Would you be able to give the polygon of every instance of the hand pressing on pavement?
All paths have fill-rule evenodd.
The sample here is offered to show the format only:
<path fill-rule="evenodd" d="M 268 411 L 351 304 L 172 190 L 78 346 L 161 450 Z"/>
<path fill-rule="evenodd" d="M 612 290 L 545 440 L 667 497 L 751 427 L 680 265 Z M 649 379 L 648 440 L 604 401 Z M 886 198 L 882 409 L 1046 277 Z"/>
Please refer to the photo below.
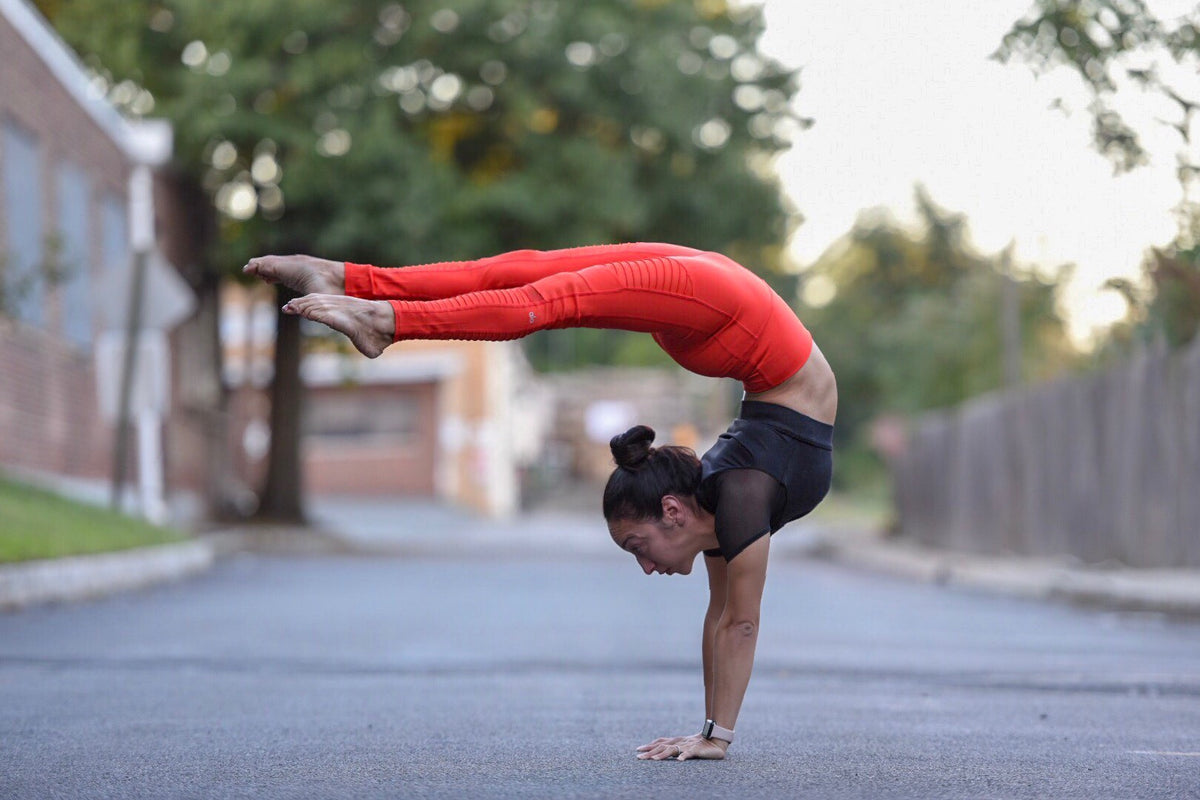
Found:
<path fill-rule="evenodd" d="M 677 760 L 702 759 L 721 760 L 725 757 L 728 744 L 721 740 L 707 739 L 699 734 L 689 736 L 673 737 L 662 737 L 638 748 L 638 760 L 663 760 L 671 757 Z"/>

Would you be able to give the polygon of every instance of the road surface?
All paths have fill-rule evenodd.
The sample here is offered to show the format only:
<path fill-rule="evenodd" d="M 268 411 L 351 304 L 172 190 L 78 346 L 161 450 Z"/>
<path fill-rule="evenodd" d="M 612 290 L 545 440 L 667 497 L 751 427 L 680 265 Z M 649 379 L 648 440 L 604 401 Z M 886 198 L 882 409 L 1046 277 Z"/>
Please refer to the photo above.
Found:
<path fill-rule="evenodd" d="M 0 615 L 0 798 L 204 798 L 401 797 L 624 798 L 1200 798 L 1200 625 L 964 593 L 787 557 L 772 559 L 756 669 L 738 726 L 738 740 L 726 762 L 647 763 L 634 760 L 634 746 L 660 735 L 696 732 L 703 721 L 698 639 L 705 601 L 702 567 L 692 577 L 643 576 L 631 558 L 613 551 L 556 549 L 537 557 L 525 547 L 475 557 L 460 551 L 389 557 L 238 555 L 194 580 L 92 603 Z"/>

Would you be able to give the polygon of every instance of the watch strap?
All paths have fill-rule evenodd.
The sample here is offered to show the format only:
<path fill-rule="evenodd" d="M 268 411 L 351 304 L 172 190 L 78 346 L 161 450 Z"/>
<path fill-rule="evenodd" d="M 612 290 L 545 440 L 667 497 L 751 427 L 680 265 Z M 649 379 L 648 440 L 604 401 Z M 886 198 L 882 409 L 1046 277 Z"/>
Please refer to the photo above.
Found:
<path fill-rule="evenodd" d="M 707 719 L 702 729 L 701 734 L 703 738 L 710 739 L 719 739 L 727 742 L 732 743 L 734 739 L 734 730 L 724 728 L 715 724 L 712 719 Z"/>

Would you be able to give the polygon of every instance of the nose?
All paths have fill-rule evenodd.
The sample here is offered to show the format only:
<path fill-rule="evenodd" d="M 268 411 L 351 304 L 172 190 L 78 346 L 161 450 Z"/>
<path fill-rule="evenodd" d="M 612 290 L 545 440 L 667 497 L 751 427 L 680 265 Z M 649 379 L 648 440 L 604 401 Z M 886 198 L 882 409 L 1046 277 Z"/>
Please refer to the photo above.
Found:
<path fill-rule="evenodd" d="M 637 560 L 646 575 L 650 575 L 654 570 L 655 566 L 653 562 L 640 556 Z"/>

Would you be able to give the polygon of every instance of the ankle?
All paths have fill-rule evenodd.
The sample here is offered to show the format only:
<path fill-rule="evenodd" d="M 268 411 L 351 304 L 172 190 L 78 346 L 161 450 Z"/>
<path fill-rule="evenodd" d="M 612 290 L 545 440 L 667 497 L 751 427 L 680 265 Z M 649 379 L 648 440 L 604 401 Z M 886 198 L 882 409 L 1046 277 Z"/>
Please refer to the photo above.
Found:
<path fill-rule="evenodd" d="M 374 315 L 376 329 L 379 333 L 384 334 L 391 340 L 394 340 L 396 328 L 396 313 L 391 303 L 384 301 L 375 301 L 377 304 L 377 311 Z"/>

